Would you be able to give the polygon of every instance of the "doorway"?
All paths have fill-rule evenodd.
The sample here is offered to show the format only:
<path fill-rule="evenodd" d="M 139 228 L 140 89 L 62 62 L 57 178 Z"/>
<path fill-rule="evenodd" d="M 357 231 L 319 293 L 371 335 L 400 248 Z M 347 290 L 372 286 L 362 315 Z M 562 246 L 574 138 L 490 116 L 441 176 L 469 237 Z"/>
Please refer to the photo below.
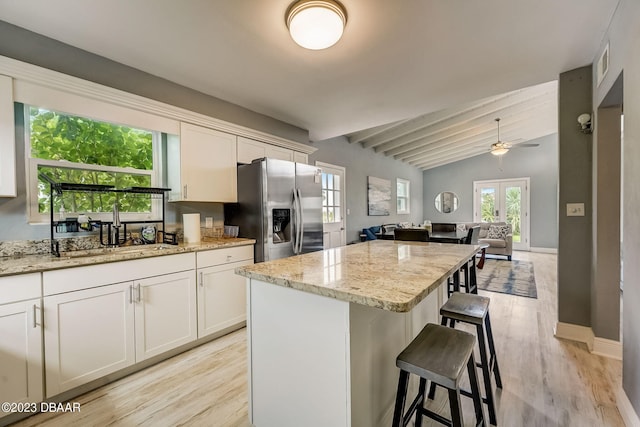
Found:
<path fill-rule="evenodd" d="M 322 200 L 323 222 L 323 248 L 327 249 L 346 245 L 346 237 L 345 202 L 346 198 L 345 189 L 345 168 L 343 167 L 316 161 L 315 165 L 322 169 Z"/>
<path fill-rule="evenodd" d="M 513 236 L 513 250 L 530 250 L 529 195 L 530 177 L 499 180 L 474 181 L 474 222 L 504 222 L 511 224 Z"/>

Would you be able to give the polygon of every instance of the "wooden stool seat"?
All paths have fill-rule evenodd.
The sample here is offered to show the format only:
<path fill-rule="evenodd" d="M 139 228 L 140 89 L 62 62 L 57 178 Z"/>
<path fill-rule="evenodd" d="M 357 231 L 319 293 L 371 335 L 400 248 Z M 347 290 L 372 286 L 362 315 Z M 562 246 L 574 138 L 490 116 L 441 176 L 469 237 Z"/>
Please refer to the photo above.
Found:
<path fill-rule="evenodd" d="M 414 340 L 399 354 L 396 360 L 396 364 L 400 369 L 400 373 L 392 427 L 406 426 L 416 413 L 415 427 L 420 427 L 422 423 L 422 417 L 426 416 L 446 425 L 457 427 L 464 427 L 460 398 L 461 394 L 460 382 L 466 366 L 472 391 L 468 394 L 473 398 L 476 420 L 476 425 L 485 425 L 482 403 L 475 367 L 476 366 L 473 351 L 475 344 L 475 337 L 469 333 L 434 324 L 427 324 Z M 451 416 L 450 420 L 424 407 L 426 386 L 427 380 L 444 387 L 448 390 Z M 405 415 L 404 410 L 410 373 L 420 377 L 419 390 Z"/>
<path fill-rule="evenodd" d="M 439 384 L 447 388 L 458 388 L 460 379 L 475 345 L 475 337 L 469 333 L 429 323 L 410 344 L 397 358 L 396 365 L 403 370 Z"/>
<path fill-rule="evenodd" d="M 448 318 L 476 325 L 482 325 L 487 314 L 490 300 L 489 298 L 473 294 L 454 292 L 444 305 L 440 308 L 440 314 Z"/>

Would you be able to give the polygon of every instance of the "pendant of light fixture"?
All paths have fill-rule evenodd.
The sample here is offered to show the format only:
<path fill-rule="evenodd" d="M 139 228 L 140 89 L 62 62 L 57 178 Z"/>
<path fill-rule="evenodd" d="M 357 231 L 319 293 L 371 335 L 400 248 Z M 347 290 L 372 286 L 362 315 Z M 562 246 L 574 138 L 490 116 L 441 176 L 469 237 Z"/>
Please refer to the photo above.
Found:
<path fill-rule="evenodd" d="M 500 141 L 500 118 L 496 118 L 495 120 L 497 123 L 497 142 L 492 144 L 490 152 L 491 154 L 497 156 L 501 156 L 507 153 L 512 146 L 510 143 Z"/>

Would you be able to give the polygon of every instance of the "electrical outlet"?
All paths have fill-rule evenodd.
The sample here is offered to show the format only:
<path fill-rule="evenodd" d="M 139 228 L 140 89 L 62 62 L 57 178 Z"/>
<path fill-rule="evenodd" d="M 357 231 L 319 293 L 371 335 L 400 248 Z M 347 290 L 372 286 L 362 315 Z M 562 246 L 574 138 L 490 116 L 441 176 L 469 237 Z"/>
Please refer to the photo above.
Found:
<path fill-rule="evenodd" d="M 567 203 L 566 207 L 567 211 L 567 216 L 585 216 L 584 203 Z"/>
<path fill-rule="evenodd" d="M 213 228 L 213 217 L 206 217 L 205 220 L 205 228 Z"/>

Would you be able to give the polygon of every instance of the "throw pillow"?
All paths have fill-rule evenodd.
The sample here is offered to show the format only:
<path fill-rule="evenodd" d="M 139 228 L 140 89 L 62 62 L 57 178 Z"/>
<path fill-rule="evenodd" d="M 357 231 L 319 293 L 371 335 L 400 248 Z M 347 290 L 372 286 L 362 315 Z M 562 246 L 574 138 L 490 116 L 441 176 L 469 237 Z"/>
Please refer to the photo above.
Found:
<path fill-rule="evenodd" d="M 489 230 L 488 228 L 487 238 L 492 239 L 505 239 L 508 232 L 509 226 L 507 225 L 490 225 Z"/>

